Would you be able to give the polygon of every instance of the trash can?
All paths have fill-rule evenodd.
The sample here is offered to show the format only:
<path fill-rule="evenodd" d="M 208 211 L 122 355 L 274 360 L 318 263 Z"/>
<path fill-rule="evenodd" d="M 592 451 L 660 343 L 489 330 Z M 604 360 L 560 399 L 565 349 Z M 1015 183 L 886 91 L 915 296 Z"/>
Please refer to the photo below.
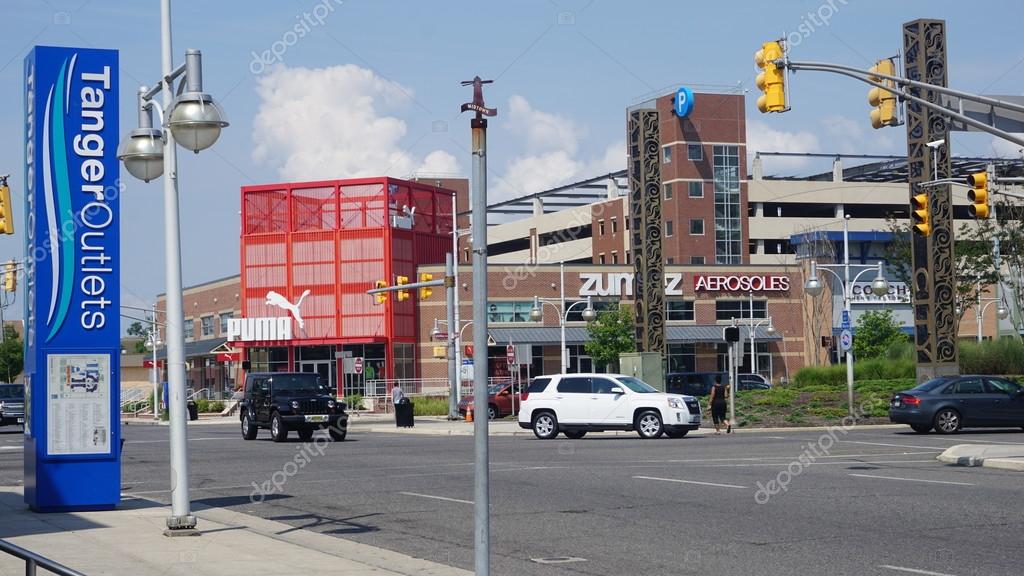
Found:
<path fill-rule="evenodd" d="M 193 400 L 189 400 L 187 406 L 189 416 L 189 420 L 193 421 L 198 420 L 199 416 L 197 403 Z"/>
<path fill-rule="evenodd" d="M 414 404 L 407 398 L 403 398 L 399 403 L 395 405 L 396 423 L 397 427 L 414 427 Z"/>

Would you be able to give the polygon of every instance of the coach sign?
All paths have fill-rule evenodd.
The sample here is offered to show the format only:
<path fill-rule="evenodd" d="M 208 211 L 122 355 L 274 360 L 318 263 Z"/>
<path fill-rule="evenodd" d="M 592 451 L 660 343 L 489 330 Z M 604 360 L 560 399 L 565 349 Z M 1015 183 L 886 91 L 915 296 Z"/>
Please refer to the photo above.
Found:
<path fill-rule="evenodd" d="M 113 508 L 120 500 L 119 415 L 120 332 L 119 167 L 115 156 L 118 139 L 118 53 L 112 50 L 37 47 L 24 59 L 25 113 L 24 136 L 25 162 L 25 349 L 26 417 L 24 460 L 24 493 L 26 502 L 36 511 L 60 511 Z"/>

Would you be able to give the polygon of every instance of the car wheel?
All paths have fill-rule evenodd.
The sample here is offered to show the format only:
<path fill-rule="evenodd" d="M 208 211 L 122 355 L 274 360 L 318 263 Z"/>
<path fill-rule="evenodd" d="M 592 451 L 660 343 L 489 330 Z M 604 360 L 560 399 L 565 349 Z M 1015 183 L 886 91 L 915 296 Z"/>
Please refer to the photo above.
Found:
<path fill-rule="evenodd" d="M 660 415 L 654 411 L 646 411 L 637 416 L 634 427 L 642 439 L 655 439 L 663 435 L 664 429 Z"/>
<path fill-rule="evenodd" d="M 962 426 L 962 420 L 960 414 L 955 410 L 950 408 L 946 408 L 939 411 L 934 418 L 934 429 L 941 434 L 951 434 L 959 431 Z"/>
<path fill-rule="evenodd" d="M 559 431 L 556 417 L 554 413 L 545 411 L 538 414 L 534 417 L 532 425 L 534 433 L 537 438 L 546 440 L 555 438 Z"/>
<path fill-rule="evenodd" d="M 586 435 L 587 431 L 585 430 L 568 430 L 564 432 L 565 436 L 571 439 L 581 439 Z"/>
<path fill-rule="evenodd" d="M 271 437 L 274 442 L 283 442 L 287 440 L 288 430 L 283 421 L 279 413 L 275 412 L 272 417 L 270 425 Z"/>
<path fill-rule="evenodd" d="M 932 425 L 919 425 L 915 424 L 910 426 L 914 432 L 921 434 L 928 433 L 932 429 Z"/>
<path fill-rule="evenodd" d="M 256 437 L 259 429 L 253 424 L 248 414 L 244 414 L 241 421 L 242 437 L 246 440 L 254 440 Z"/>
<path fill-rule="evenodd" d="M 685 429 L 683 430 L 666 430 L 665 433 L 669 438 L 677 439 L 686 436 L 689 431 Z"/>
<path fill-rule="evenodd" d="M 487 410 L 488 414 L 488 419 L 491 420 L 498 418 L 498 408 L 494 405 L 489 405 Z"/>
<path fill-rule="evenodd" d="M 303 442 L 307 442 L 313 439 L 314 434 L 314 430 L 307 428 L 303 428 L 298 430 L 298 436 Z"/>
<path fill-rule="evenodd" d="M 329 428 L 329 433 L 332 439 L 339 442 L 344 441 L 347 435 L 347 430 L 341 430 L 334 427 Z"/>

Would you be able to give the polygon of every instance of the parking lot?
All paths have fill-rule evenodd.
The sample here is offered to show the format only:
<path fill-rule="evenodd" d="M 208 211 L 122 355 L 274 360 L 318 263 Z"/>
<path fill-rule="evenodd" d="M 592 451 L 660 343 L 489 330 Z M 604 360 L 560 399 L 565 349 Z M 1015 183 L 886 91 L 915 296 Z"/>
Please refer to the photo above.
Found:
<path fill-rule="evenodd" d="M 818 430 L 690 436 L 677 440 L 644 441 L 628 435 L 589 435 L 581 440 L 538 441 L 530 434 L 491 438 L 492 565 L 494 574 L 881 574 L 1015 575 L 1020 573 L 1024 475 L 1015 472 L 946 466 L 934 461 L 940 450 L 957 443 L 1023 443 L 1024 435 L 1017 431 L 985 431 L 946 437 L 875 428 L 828 433 Z M 354 426 L 348 441 L 274 444 L 264 432 L 257 441 L 244 442 L 234 424 L 190 427 L 192 496 L 198 503 L 230 509 L 460 567 L 472 568 L 473 500 L 473 438 L 361 432 Z M 168 501 L 167 428 L 125 427 L 123 492 Z M 21 482 L 20 433 L 0 431 L 0 484 Z"/>

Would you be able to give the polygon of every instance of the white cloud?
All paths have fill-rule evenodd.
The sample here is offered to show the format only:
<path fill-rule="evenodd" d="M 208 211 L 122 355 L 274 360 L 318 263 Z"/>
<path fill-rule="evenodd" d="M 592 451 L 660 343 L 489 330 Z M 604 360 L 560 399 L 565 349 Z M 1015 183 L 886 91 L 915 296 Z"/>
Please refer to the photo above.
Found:
<path fill-rule="evenodd" d="M 819 152 L 819 141 L 816 135 L 808 131 L 789 132 L 777 130 L 760 121 L 747 121 L 747 145 L 748 155 L 752 158 L 755 152 Z M 810 165 L 809 159 L 797 157 L 769 157 L 764 161 L 766 174 L 796 170 Z"/>
<path fill-rule="evenodd" d="M 564 184 L 625 168 L 625 145 L 620 143 L 609 146 L 598 158 L 579 158 L 580 141 L 586 137 L 586 130 L 568 118 L 536 109 L 523 96 L 513 95 L 509 100 L 507 121 L 503 126 L 513 137 L 521 141 L 523 152 L 509 160 L 504 168 L 492 173 L 493 188 L 490 197 L 491 201 L 511 198 L 552 188 Z"/>
<path fill-rule="evenodd" d="M 993 155 L 1000 158 L 1020 159 L 1024 154 L 1024 148 L 1017 144 L 997 137 L 993 137 L 991 143 L 991 147 Z M 1018 137 L 1024 137 L 1024 134 L 1013 134 Z"/>
<path fill-rule="evenodd" d="M 440 150 L 430 152 L 421 160 L 404 147 L 409 145 L 406 123 L 402 119 L 383 113 L 386 109 L 407 103 L 412 91 L 377 76 L 373 71 L 353 65 L 344 65 L 314 69 L 277 65 L 258 79 L 257 90 L 261 103 L 253 124 L 254 162 L 274 164 L 282 178 L 289 180 L 307 180 L 375 176 L 379 175 L 406 176 L 415 170 L 452 173 L 459 173 L 459 164 L 452 155 Z"/>
<path fill-rule="evenodd" d="M 828 151 L 846 154 L 899 154 L 898 145 L 904 142 L 905 132 L 905 127 L 901 126 L 889 128 L 874 129 L 870 128 L 870 120 L 866 112 L 862 121 L 857 121 L 847 117 L 838 115 L 830 115 L 825 117 L 822 123 L 829 141 L 825 147 Z"/>

